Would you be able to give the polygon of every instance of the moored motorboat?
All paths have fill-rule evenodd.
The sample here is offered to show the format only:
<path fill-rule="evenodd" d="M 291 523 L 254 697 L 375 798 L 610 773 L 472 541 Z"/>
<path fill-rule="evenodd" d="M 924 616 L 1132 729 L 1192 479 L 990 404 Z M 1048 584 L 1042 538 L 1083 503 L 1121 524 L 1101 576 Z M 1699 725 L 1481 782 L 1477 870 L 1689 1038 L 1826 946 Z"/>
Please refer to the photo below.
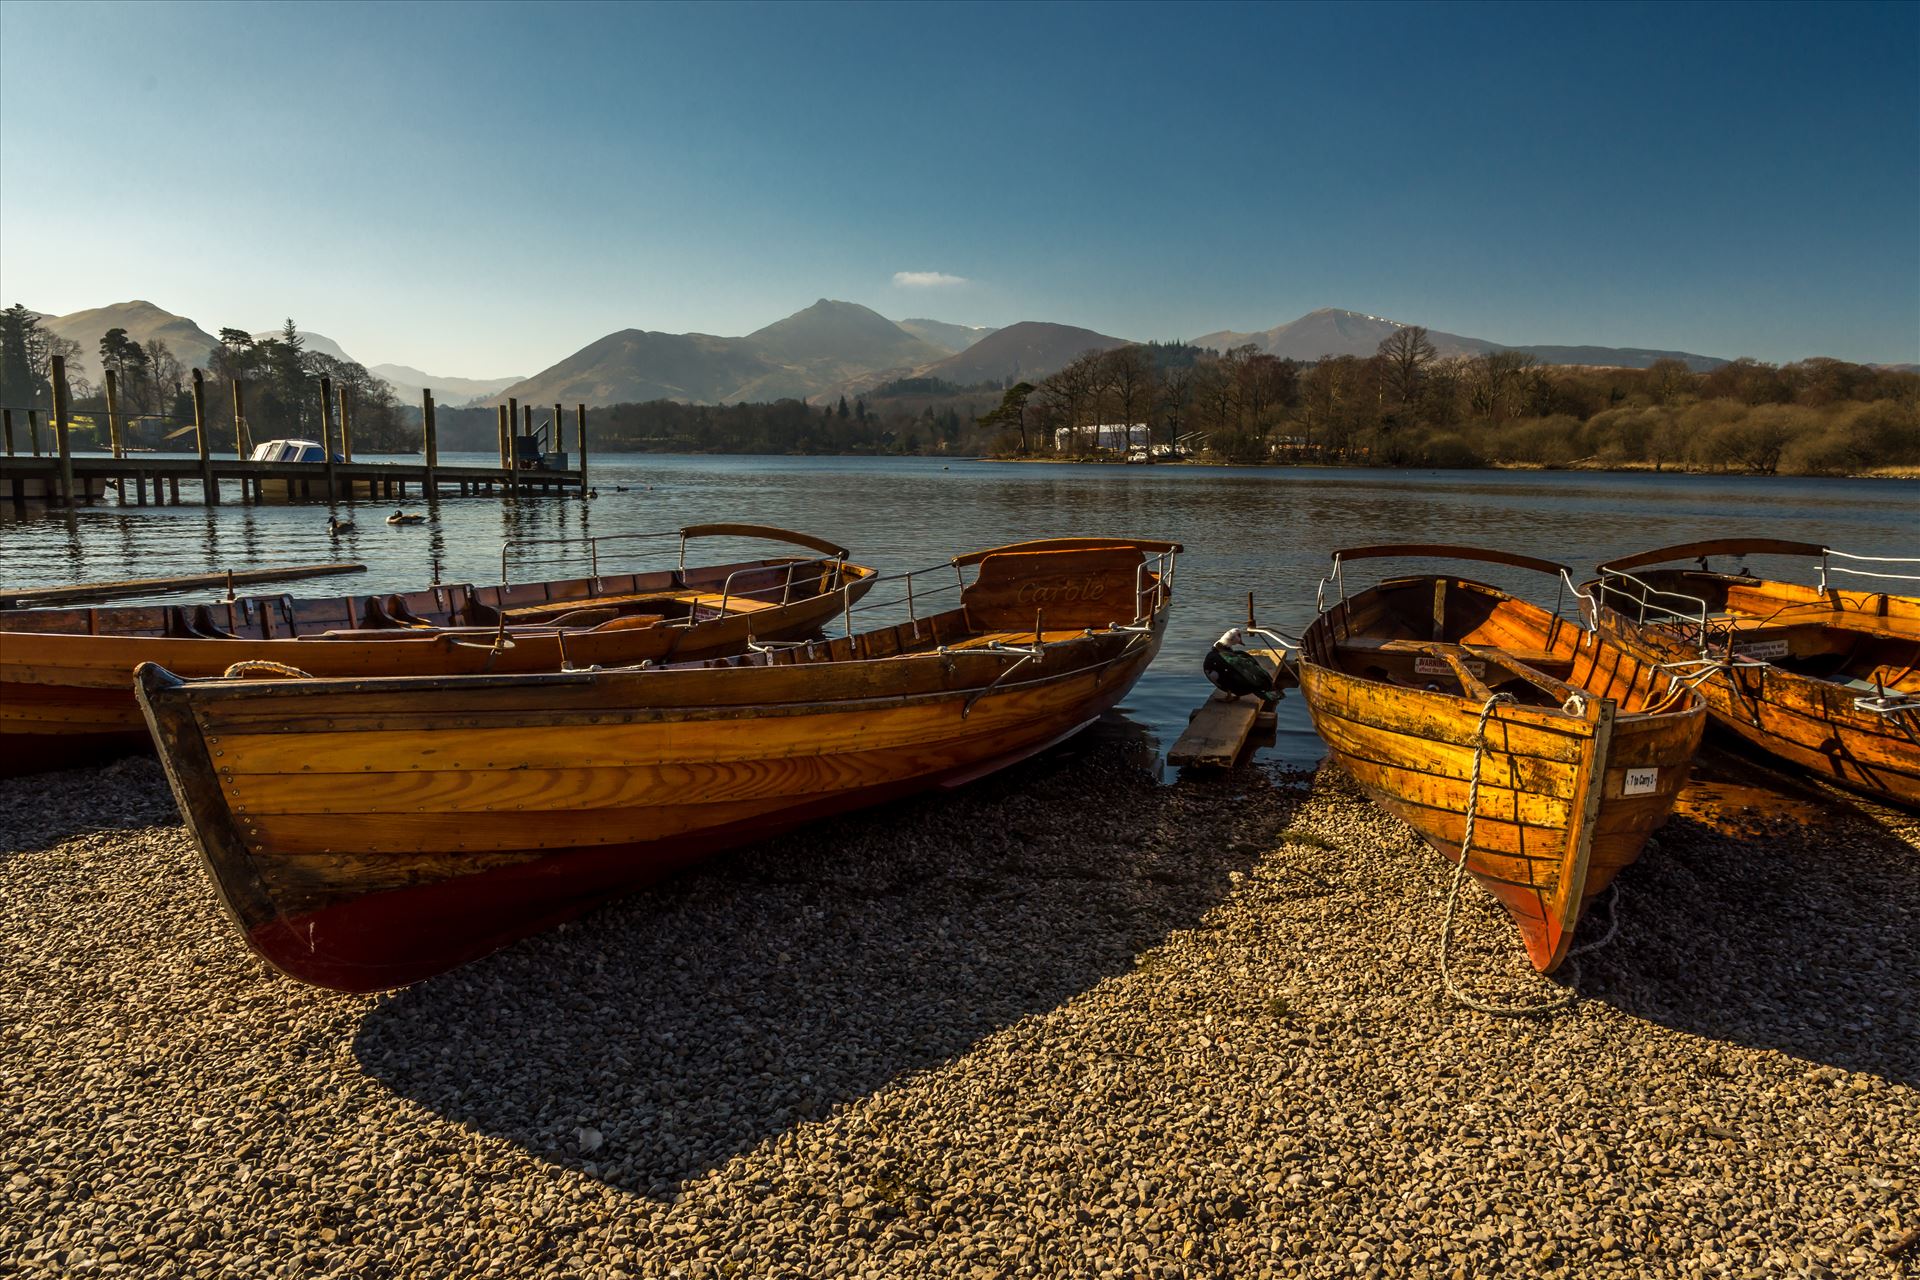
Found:
<path fill-rule="evenodd" d="M 1342 566 L 1357 560 L 1391 557 L 1474 560 L 1567 577 L 1563 565 L 1474 547 L 1393 544 L 1335 552 L 1331 584 L 1339 584 L 1339 600 L 1326 604 L 1302 638 L 1297 676 L 1313 722 L 1335 758 L 1380 805 L 1404 819 L 1451 862 L 1465 857 L 1466 870 L 1499 901 L 1518 927 L 1534 968 L 1551 973 L 1566 957 L 1584 907 L 1638 856 L 1649 835 L 1667 819 L 1701 737 L 1705 706 L 1687 685 L 1557 614 L 1481 582 L 1445 573 L 1398 577 L 1347 597 Z"/>
<path fill-rule="evenodd" d="M 723 848 L 938 784 L 955 785 L 1017 761 L 1084 727 L 1126 695 L 1159 648 L 1170 603 L 1176 544 L 1125 539 L 1063 539 L 997 548 L 891 580 L 894 590 L 855 613 L 889 610 L 900 621 L 826 641 L 759 646 L 742 656 L 652 667 L 542 674 L 368 680 L 232 679 L 184 681 L 150 663 L 138 671 L 140 696 L 177 799 L 227 911 L 255 952 L 299 980 L 345 990 L 386 989 L 440 972 Z"/>
<path fill-rule="evenodd" d="M 1840 574 L 1920 586 L 1920 559 L 1852 556 L 1812 543 L 1737 537 L 1689 543 L 1618 558 L 1599 566 L 1597 579 L 1587 584 L 1585 608 L 1602 635 L 1645 662 L 1657 663 L 1699 687 L 1713 720 L 1754 747 L 1867 796 L 1920 809 L 1920 597 L 1840 587 Z M 1817 585 L 1758 577 L 1745 569 L 1745 559 L 1762 555 L 1819 559 Z M 1713 570 L 1712 557 L 1735 558 L 1732 572 Z"/>
<path fill-rule="evenodd" d="M 320 598 L 233 596 L 209 604 L 0 610 L 0 777 L 64 767 L 151 746 L 133 691 L 132 672 L 141 662 L 153 661 L 184 677 L 218 676 L 238 664 L 270 663 L 322 677 L 557 671 L 564 665 L 617 665 L 744 652 L 750 642 L 811 636 L 845 613 L 871 587 L 875 570 L 848 562 L 846 549 L 823 539 L 768 526 L 712 523 L 658 534 L 616 535 L 589 541 L 587 576 L 508 583 L 506 550 L 502 554 L 502 586 L 444 584 L 407 592 Z M 687 566 L 688 546 L 716 538 L 773 540 L 810 553 Z M 602 548 L 637 565 L 657 556 L 672 567 L 601 573 Z"/>

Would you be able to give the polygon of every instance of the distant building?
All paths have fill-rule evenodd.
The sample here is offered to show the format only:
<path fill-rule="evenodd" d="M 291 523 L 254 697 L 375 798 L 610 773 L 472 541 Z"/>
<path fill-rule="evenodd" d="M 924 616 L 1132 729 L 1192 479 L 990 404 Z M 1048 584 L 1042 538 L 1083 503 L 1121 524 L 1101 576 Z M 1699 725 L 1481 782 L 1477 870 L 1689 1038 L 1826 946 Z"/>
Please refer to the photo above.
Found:
<path fill-rule="evenodd" d="M 1101 424 L 1077 428 L 1061 428 L 1056 430 L 1055 451 L 1067 451 L 1077 447 L 1093 450 L 1121 451 L 1129 447 L 1129 432 L 1132 446 L 1144 446 L 1148 440 L 1149 427 L 1144 423 L 1136 423 L 1129 428 L 1126 424 Z"/>

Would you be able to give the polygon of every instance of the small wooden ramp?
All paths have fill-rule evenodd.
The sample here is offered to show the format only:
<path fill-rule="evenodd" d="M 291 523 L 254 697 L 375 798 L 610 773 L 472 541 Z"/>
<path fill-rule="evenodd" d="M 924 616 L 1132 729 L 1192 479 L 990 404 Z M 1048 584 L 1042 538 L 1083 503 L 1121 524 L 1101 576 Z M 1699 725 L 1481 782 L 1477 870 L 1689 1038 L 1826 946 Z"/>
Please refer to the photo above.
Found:
<path fill-rule="evenodd" d="M 1168 762 L 1174 766 L 1230 768 L 1237 762 L 1262 710 L 1262 699 L 1253 695 L 1235 696 L 1217 692 L 1195 711 L 1186 729 L 1168 753 Z"/>
<path fill-rule="evenodd" d="M 1276 712 L 1256 695 L 1235 696 L 1216 690 L 1190 717 L 1189 725 L 1168 753 L 1168 763 L 1177 767 L 1232 768 L 1240 761 L 1256 728 L 1271 729 L 1276 721 Z M 1272 671 L 1285 671 L 1282 655 L 1270 650 L 1249 650 Z"/>

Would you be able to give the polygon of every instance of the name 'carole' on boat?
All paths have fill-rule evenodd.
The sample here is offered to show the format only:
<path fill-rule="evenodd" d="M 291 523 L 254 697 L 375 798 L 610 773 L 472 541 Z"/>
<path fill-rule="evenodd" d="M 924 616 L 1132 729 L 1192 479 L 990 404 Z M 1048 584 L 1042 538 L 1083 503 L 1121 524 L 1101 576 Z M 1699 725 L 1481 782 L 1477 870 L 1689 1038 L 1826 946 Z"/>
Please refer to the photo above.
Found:
<path fill-rule="evenodd" d="M 937 785 L 955 786 L 1029 756 L 1081 729 L 1124 698 L 1160 648 L 1172 595 L 1177 543 L 1121 538 L 1066 538 L 1002 546 L 889 580 L 887 596 L 848 610 L 847 634 L 833 640 L 758 644 L 745 655 L 634 669 L 397 679 L 181 679 L 152 663 L 138 668 L 139 694 L 173 789 L 224 905 L 250 947 L 291 977 L 351 992 L 389 988 L 448 969 L 727 846 L 776 834 L 809 820 Z M 855 633 L 850 619 L 883 609 L 900 620 Z"/>

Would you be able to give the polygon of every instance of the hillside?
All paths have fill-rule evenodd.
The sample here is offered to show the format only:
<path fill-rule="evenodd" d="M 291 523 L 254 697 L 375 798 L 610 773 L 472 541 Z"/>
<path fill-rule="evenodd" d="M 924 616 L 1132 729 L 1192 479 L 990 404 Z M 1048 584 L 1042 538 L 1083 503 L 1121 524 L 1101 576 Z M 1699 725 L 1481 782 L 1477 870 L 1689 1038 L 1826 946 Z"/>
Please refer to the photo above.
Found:
<path fill-rule="evenodd" d="M 915 371 L 915 376 L 937 378 L 962 386 L 1007 379 L 1036 381 L 1060 369 L 1088 350 L 1108 350 L 1128 344 L 1128 340 L 1076 327 L 1044 322 L 1025 321 L 998 330 L 957 354 Z"/>
<path fill-rule="evenodd" d="M 865 306 L 820 298 L 814 305 L 750 334 L 741 341 L 771 363 L 804 369 L 825 382 L 874 369 L 916 366 L 943 358 L 947 352 L 913 335 Z"/>
<path fill-rule="evenodd" d="M 69 365 L 70 374 L 96 382 L 100 379 L 99 341 L 112 328 L 124 328 L 131 339 L 144 346 L 156 339 L 163 340 L 184 368 L 204 364 L 218 341 L 191 320 L 166 311 L 147 301 L 136 300 L 42 319 L 41 325 L 58 336 L 77 342 L 81 348 Z"/>
<path fill-rule="evenodd" d="M 950 354 L 961 352 L 980 340 L 996 332 L 996 328 L 968 326 L 924 318 L 909 318 L 897 322 L 901 329 Z"/>
<path fill-rule="evenodd" d="M 397 398 L 404 402 L 418 404 L 423 388 L 433 388 L 437 403 L 454 406 L 490 397 L 523 380 L 526 375 L 481 379 L 434 375 L 409 366 L 393 364 L 382 364 L 369 367 L 369 372 L 387 382 Z"/>
<path fill-rule="evenodd" d="M 753 383 L 775 384 L 784 374 L 745 344 L 742 339 L 698 334 L 674 334 L 628 329 L 605 336 L 543 371 L 493 394 L 488 403 L 500 403 L 510 396 L 532 404 L 583 403 L 594 406 L 662 399 L 701 403 L 738 400 L 737 389 Z"/>
<path fill-rule="evenodd" d="M 1250 344 L 1265 353 L 1306 363 L 1327 356 L 1372 356 L 1383 340 L 1406 325 L 1402 322 L 1347 310 L 1324 308 L 1264 331 L 1246 332 L 1223 330 L 1194 339 L 1194 345 L 1221 351 Z M 1708 372 L 1726 362 L 1718 358 L 1683 352 L 1635 348 L 1539 345 L 1513 346 L 1429 329 L 1428 336 L 1440 357 L 1477 356 L 1493 351 L 1516 350 L 1532 354 L 1545 365 L 1589 365 L 1643 368 L 1662 358 L 1680 359 L 1695 371 Z"/>

